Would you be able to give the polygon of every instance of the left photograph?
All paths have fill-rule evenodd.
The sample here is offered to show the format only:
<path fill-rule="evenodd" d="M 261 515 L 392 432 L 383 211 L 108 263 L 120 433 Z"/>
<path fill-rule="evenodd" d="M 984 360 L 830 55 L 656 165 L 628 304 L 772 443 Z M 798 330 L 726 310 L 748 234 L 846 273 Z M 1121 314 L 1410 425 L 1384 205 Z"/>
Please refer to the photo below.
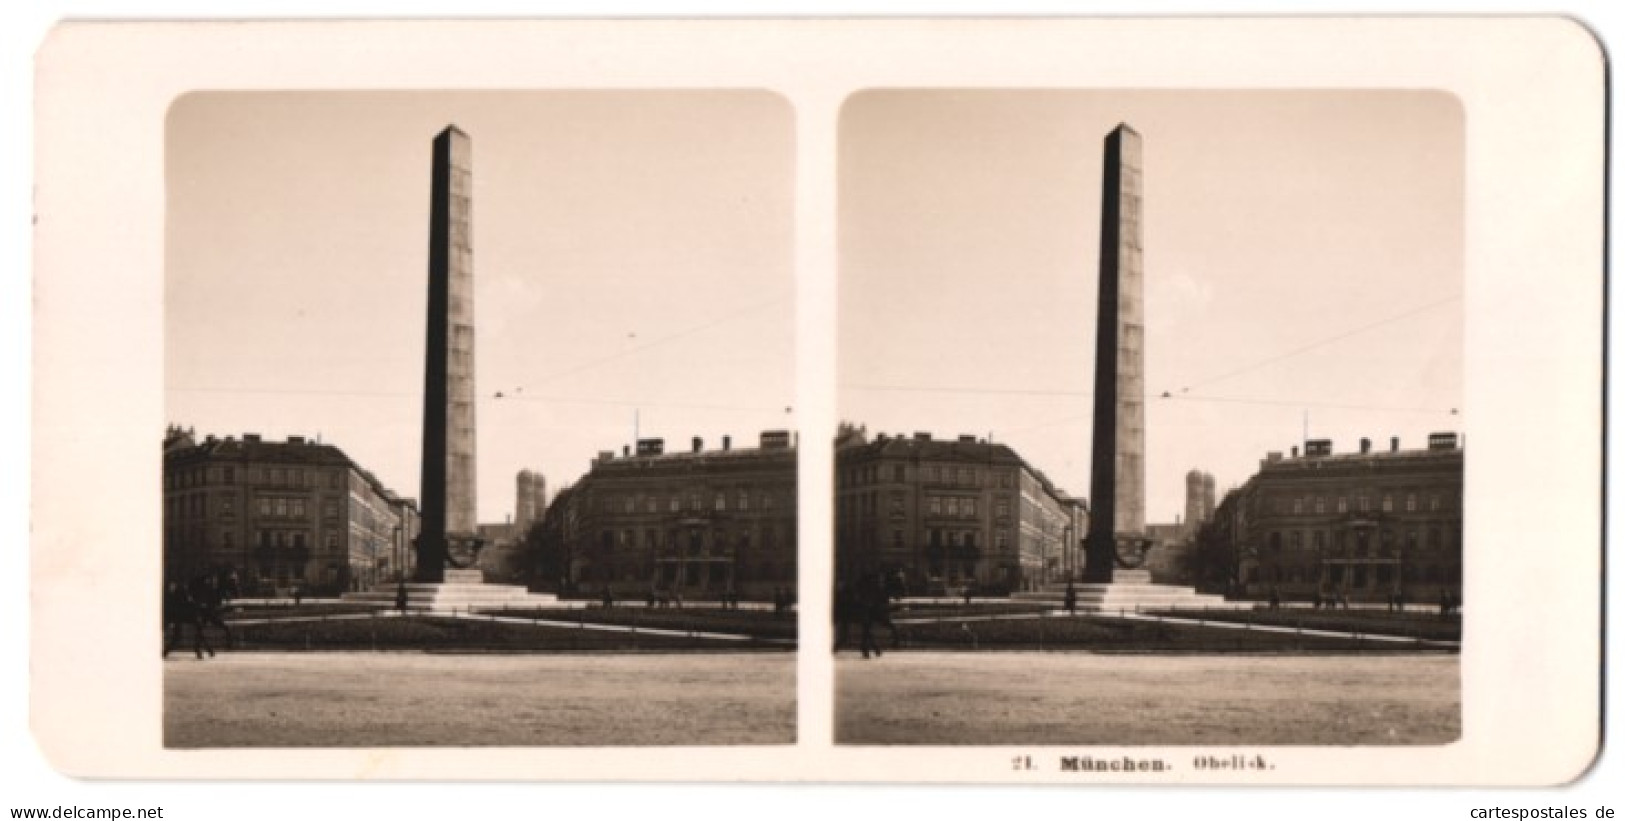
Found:
<path fill-rule="evenodd" d="M 170 107 L 166 131 L 165 394 L 162 615 L 164 742 L 170 748 L 275 747 L 737 745 L 794 743 L 797 580 L 793 250 L 794 109 L 769 91 L 580 91 L 516 92 L 213 92 L 185 95 Z"/>

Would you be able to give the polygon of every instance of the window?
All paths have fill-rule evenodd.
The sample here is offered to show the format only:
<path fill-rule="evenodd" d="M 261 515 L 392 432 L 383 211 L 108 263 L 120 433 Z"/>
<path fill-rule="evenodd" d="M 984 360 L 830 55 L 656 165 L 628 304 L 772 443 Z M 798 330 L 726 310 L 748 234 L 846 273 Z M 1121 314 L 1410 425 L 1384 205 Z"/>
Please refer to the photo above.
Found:
<path fill-rule="evenodd" d="M 745 511 L 749 509 L 749 496 L 748 492 L 744 490 L 740 490 L 737 494 L 737 508 L 741 511 Z"/>
<path fill-rule="evenodd" d="M 287 499 L 279 498 L 274 501 L 274 514 L 279 517 L 284 517 L 288 515 L 287 504 Z"/>
<path fill-rule="evenodd" d="M 715 494 L 714 505 L 714 509 L 718 511 L 724 511 L 727 509 L 726 494 L 722 492 L 718 492 Z"/>
<path fill-rule="evenodd" d="M 945 511 L 947 516 L 956 517 L 959 515 L 959 499 L 955 497 L 948 497 L 945 501 L 946 506 Z"/>
<path fill-rule="evenodd" d="M 962 485 L 970 485 L 972 481 L 971 471 L 967 468 L 959 468 L 958 473 L 958 483 Z"/>
<path fill-rule="evenodd" d="M 895 548 L 902 548 L 904 545 L 904 539 L 903 530 L 900 528 L 892 528 L 892 546 Z"/>
<path fill-rule="evenodd" d="M 680 509 L 680 496 L 674 495 L 670 498 L 669 505 L 669 512 L 678 512 Z"/>
<path fill-rule="evenodd" d="M 1337 512 L 1341 514 L 1346 513 L 1348 508 L 1347 497 L 1339 497 L 1337 504 Z"/>
<path fill-rule="evenodd" d="M 228 530 L 222 532 L 221 537 L 222 546 L 228 550 L 234 549 L 234 533 Z"/>
<path fill-rule="evenodd" d="M 234 497 L 227 495 L 223 495 L 220 500 L 220 512 L 222 517 L 230 518 L 235 515 Z"/>
<path fill-rule="evenodd" d="M 1440 499 L 1439 495 L 1435 494 L 1430 497 L 1430 511 L 1438 511 L 1440 508 Z"/>
<path fill-rule="evenodd" d="M 899 518 L 905 515 L 905 500 L 903 492 L 893 492 L 890 496 L 890 513 L 892 517 Z"/>
<path fill-rule="evenodd" d="M 257 498 L 257 511 L 259 516 L 267 516 L 271 515 L 271 500 L 265 497 Z"/>
<path fill-rule="evenodd" d="M 271 468 L 271 483 L 279 485 L 284 483 L 284 472 L 282 468 Z"/>
<path fill-rule="evenodd" d="M 1370 501 L 1369 497 L 1363 495 L 1359 497 L 1358 504 L 1359 510 L 1362 512 L 1368 512 L 1370 509 Z"/>
<path fill-rule="evenodd" d="M 291 514 L 292 516 L 301 518 L 305 516 L 305 500 L 301 499 L 294 499 L 291 503 Z"/>
<path fill-rule="evenodd" d="M 905 469 L 903 465 L 895 465 L 893 468 L 893 482 L 897 483 L 901 483 L 905 482 Z"/>
<path fill-rule="evenodd" d="M 1008 497 L 1000 497 L 996 502 L 996 515 L 1000 518 L 1008 518 L 1010 514 L 1010 505 Z"/>
<path fill-rule="evenodd" d="M 648 495 L 645 500 L 645 511 L 648 513 L 654 513 L 657 509 L 657 499 L 652 495 Z"/>
<path fill-rule="evenodd" d="M 995 533 L 995 543 L 998 550 L 1003 551 L 1007 550 L 1009 546 L 1009 536 L 1008 531 L 1000 529 Z"/>
<path fill-rule="evenodd" d="M 624 512 L 629 514 L 635 512 L 636 502 L 636 497 L 632 494 L 628 494 L 624 500 Z"/>
<path fill-rule="evenodd" d="M 335 551 L 338 547 L 338 532 L 329 530 L 326 534 L 325 540 L 326 548 L 330 551 Z"/>
<path fill-rule="evenodd" d="M 1317 496 L 1315 499 L 1315 513 L 1320 514 L 1325 513 L 1325 498 Z"/>
<path fill-rule="evenodd" d="M 765 493 L 762 496 L 762 508 L 765 510 L 772 510 L 774 507 L 774 498 L 771 494 Z"/>
<path fill-rule="evenodd" d="M 1384 494 L 1382 501 L 1382 511 L 1386 513 L 1393 511 L 1393 503 L 1391 495 Z"/>
<path fill-rule="evenodd" d="M 701 494 L 697 493 L 691 493 L 689 503 L 690 510 L 697 511 L 701 510 L 702 501 Z"/>
<path fill-rule="evenodd" d="M 967 517 L 975 517 L 977 514 L 976 510 L 977 506 L 976 501 L 973 497 L 962 500 L 961 506 L 963 515 Z"/>
<path fill-rule="evenodd" d="M 925 482 L 933 483 L 937 481 L 937 467 L 933 465 L 928 465 L 925 469 Z"/>
<path fill-rule="evenodd" d="M 235 482 L 235 472 L 233 467 L 228 466 L 223 469 L 224 479 L 224 483 L 231 484 Z"/>
<path fill-rule="evenodd" d="M 338 516 L 338 506 L 336 500 L 327 500 L 324 504 L 324 517 L 330 519 L 336 519 Z"/>
<path fill-rule="evenodd" d="M 331 489 L 340 489 L 342 486 L 342 479 L 343 473 L 340 471 L 335 471 L 329 474 L 329 480 L 328 484 Z"/>
<path fill-rule="evenodd" d="M 941 515 L 942 509 L 941 503 L 942 501 L 941 497 L 932 496 L 928 498 L 928 511 L 930 515 L 935 516 Z"/>
<path fill-rule="evenodd" d="M 1303 500 L 1300 498 L 1294 498 L 1292 501 L 1292 514 L 1301 514 L 1303 511 Z"/>

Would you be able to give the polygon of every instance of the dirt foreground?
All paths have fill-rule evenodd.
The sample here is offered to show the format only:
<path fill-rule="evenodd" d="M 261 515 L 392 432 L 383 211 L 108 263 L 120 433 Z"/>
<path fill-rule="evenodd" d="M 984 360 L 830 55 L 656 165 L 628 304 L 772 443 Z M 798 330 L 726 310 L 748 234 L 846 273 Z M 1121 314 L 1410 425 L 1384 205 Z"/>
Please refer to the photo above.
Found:
<path fill-rule="evenodd" d="M 1428 745 L 1451 743 L 1461 734 L 1459 656 L 1137 656 L 1060 653 L 949 653 L 905 652 L 867 661 L 844 653 L 837 661 L 836 742 L 855 744 L 1330 745 Z"/>
<path fill-rule="evenodd" d="M 574 746 L 605 745 L 786 744 L 795 741 L 795 659 L 793 654 L 554 655 L 446 655 L 411 653 L 230 653 L 205 661 L 173 656 L 165 664 L 165 744 L 170 747 Z"/>

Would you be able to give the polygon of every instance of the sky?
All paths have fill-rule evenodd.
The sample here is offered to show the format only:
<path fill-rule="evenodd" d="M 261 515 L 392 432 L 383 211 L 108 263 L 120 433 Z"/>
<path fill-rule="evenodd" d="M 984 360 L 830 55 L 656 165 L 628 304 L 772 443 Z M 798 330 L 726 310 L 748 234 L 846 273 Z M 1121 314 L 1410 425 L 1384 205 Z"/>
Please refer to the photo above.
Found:
<path fill-rule="evenodd" d="M 513 513 L 517 472 L 540 469 L 551 492 L 585 474 L 595 453 L 632 443 L 636 431 L 686 449 L 691 436 L 752 446 L 761 430 L 794 428 L 793 111 L 780 97 L 761 91 L 393 92 L 241 92 L 188 94 L 171 107 L 166 133 L 166 409 L 169 420 L 204 435 L 320 436 L 403 495 L 419 496 L 431 140 L 453 122 L 472 140 L 479 519 L 502 522 Z"/>
<path fill-rule="evenodd" d="M 1428 432 L 1462 429 L 1464 144 L 1462 112 L 1453 96 L 1433 91 L 1198 91 L 872 90 L 847 98 L 840 118 L 838 404 L 841 416 L 876 433 L 993 436 L 1074 495 L 1088 496 L 1102 151 L 1105 135 L 1125 121 L 1143 136 L 1143 237 L 1146 292 L 1147 522 L 1173 522 L 1184 510 L 1185 473 L 1195 468 L 1214 474 L 1219 494 L 1249 478 L 1268 451 L 1288 452 L 1306 437 L 1332 439 L 1337 452 L 1356 450 L 1361 436 L 1383 449 L 1397 435 L 1404 449 L 1424 447 Z"/>

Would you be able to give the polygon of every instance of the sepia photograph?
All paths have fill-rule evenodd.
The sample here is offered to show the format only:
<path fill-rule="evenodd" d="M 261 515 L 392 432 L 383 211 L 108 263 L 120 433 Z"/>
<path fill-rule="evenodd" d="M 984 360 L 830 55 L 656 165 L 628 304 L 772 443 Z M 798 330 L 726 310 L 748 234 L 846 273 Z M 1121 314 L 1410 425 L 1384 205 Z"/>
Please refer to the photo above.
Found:
<path fill-rule="evenodd" d="M 200 93 L 179 98 L 167 116 L 163 570 L 164 730 L 169 747 L 296 747 L 782 744 L 793 742 L 797 500 L 791 264 L 793 146 L 790 107 L 766 91 L 561 93 Z"/>
<path fill-rule="evenodd" d="M 1316 92 L 867 90 L 848 98 L 841 112 L 839 406 L 834 513 L 837 741 L 856 744 L 1446 744 L 1459 737 L 1463 556 L 1463 112 L 1452 95 L 1431 91 Z"/>
<path fill-rule="evenodd" d="M 1190 787 L 1511 787 L 1595 783 L 1603 736 L 1603 506 L 1606 62 L 1595 38 L 1572 18 L 1125 18 L 369 20 L 60 24 L 37 49 L 30 213 L 31 406 L 25 611 L 30 780 L 603 782 L 960 785 L 1115 787 L 1133 805 Z M 1240 810 L 1294 809 L 1294 790 L 1244 790 Z M 252 816 L 325 801 L 303 795 L 252 803 Z M 414 791 L 406 816 L 464 813 Z M 1432 816 L 1464 812 L 1458 793 L 1434 791 Z M 679 801 L 714 812 L 730 795 Z"/>

